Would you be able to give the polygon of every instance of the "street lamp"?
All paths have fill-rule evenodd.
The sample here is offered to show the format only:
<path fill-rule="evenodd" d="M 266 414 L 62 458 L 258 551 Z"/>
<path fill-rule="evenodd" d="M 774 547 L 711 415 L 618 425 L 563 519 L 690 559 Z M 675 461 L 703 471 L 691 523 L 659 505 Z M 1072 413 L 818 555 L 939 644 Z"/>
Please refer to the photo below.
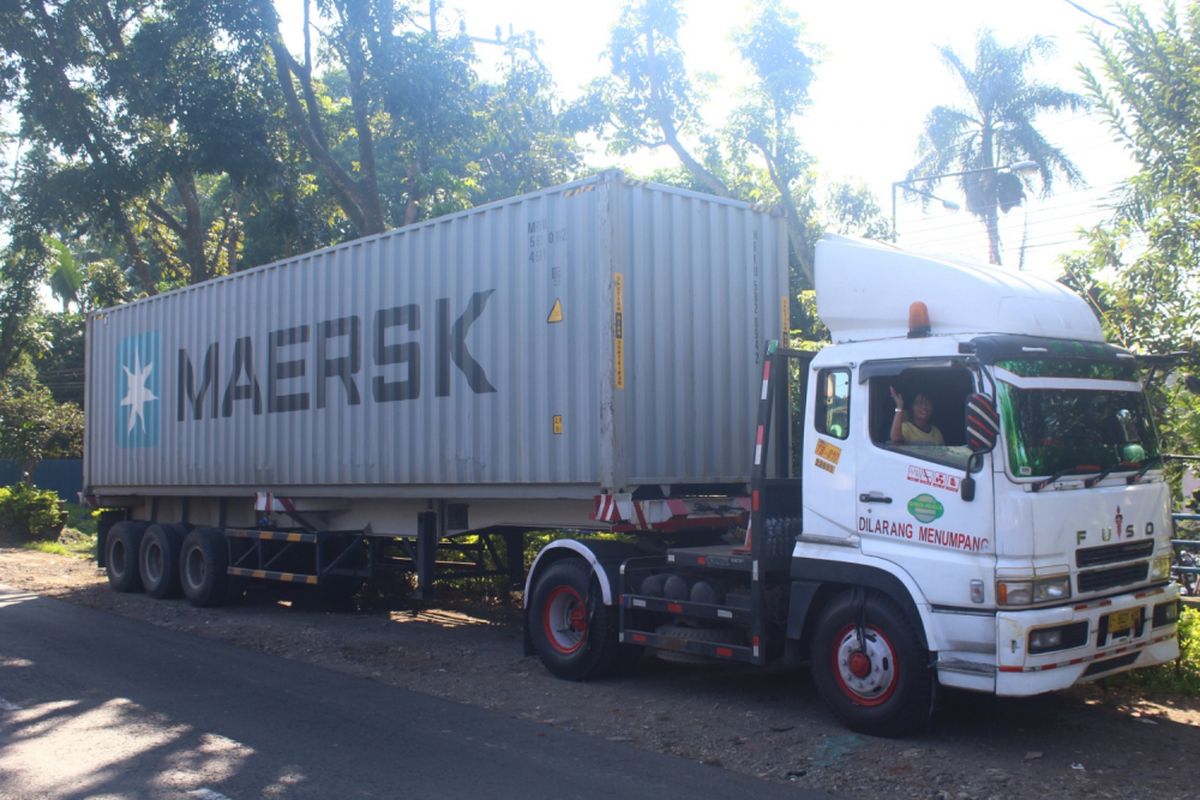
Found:
<path fill-rule="evenodd" d="M 897 233 L 896 219 L 897 211 L 897 190 L 902 187 L 908 191 L 930 199 L 939 201 L 946 209 L 955 211 L 960 208 L 959 204 L 939 197 L 910 184 L 922 182 L 929 182 L 947 178 L 986 173 L 1006 173 L 1025 174 L 1037 171 L 1041 168 L 1036 161 L 1024 160 L 1010 164 L 998 166 L 977 168 L 968 170 L 924 176 L 917 176 L 892 183 L 892 226 L 893 236 Z"/>

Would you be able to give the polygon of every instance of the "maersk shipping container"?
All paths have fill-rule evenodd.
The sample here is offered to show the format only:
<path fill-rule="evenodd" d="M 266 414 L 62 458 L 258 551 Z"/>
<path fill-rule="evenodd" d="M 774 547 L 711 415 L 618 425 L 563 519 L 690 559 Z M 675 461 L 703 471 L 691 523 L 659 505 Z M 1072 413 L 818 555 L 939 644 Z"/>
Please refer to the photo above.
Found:
<path fill-rule="evenodd" d="M 296 498 L 591 498 L 603 491 L 749 481 L 763 342 L 779 335 L 787 309 L 786 235 L 781 216 L 743 203 L 629 180 L 616 171 L 307 254 L 90 315 L 87 327 L 87 411 L 85 485 L 97 497 L 242 497 L 259 490 Z"/>

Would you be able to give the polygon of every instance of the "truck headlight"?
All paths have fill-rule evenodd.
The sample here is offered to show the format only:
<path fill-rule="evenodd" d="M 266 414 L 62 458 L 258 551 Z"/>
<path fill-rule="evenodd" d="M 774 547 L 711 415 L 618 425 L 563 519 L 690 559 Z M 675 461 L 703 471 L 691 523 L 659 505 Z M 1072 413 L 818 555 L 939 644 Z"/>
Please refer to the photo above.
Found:
<path fill-rule="evenodd" d="M 1150 580 L 1164 580 L 1169 577 L 1171 564 L 1171 557 L 1167 554 L 1153 559 L 1151 567 Z"/>
<path fill-rule="evenodd" d="M 1037 629 L 1030 632 L 1028 642 L 1028 649 L 1031 654 L 1037 654 L 1072 648 L 1081 646 L 1087 642 L 1088 624 L 1085 620 L 1075 623 L 1049 628 Z"/>
<path fill-rule="evenodd" d="M 1000 604 L 1010 606 L 1023 606 L 1065 600 L 1071 596 L 1069 574 L 1044 578 L 1012 580 L 1006 579 L 997 581 L 997 597 Z"/>

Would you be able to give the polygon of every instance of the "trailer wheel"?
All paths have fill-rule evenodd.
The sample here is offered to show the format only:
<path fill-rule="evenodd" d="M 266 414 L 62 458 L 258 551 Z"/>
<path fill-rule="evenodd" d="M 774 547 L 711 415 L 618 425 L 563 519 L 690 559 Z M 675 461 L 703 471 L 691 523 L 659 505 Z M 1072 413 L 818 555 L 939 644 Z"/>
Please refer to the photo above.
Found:
<path fill-rule="evenodd" d="M 143 588 L 138 566 L 138 556 L 141 540 L 147 526 L 145 522 L 123 521 L 114 525 L 108 532 L 106 539 L 106 548 L 105 569 L 111 588 L 119 592 L 136 592 Z"/>
<path fill-rule="evenodd" d="M 929 665 L 928 653 L 909 619 L 893 600 L 874 593 L 867 593 L 861 603 L 850 593 L 844 593 L 831 601 L 822 612 L 812 643 L 812 669 L 817 688 L 837 717 L 849 728 L 872 735 L 901 736 L 924 726 L 930 719 L 934 677 Z"/>
<path fill-rule="evenodd" d="M 546 668 L 557 677 L 573 680 L 583 680 L 603 674 L 612 667 L 620 651 L 617 635 L 616 611 L 603 604 L 599 585 L 587 565 L 580 560 L 572 558 L 551 564 L 539 578 L 532 594 L 529 625 L 534 648 Z"/>
<path fill-rule="evenodd" d="M 218 528 L 195 528 L 184 539 L 179 558 L 179 574 L 183 592 L 192 605 L 202 607 L 219 605 L 227 598 L 228 578 L 226 572 L 228 561 L 228 553 L 224 536 Z"/>
<path fill-rule="evenodd" d="M 183 538 L 182 526 L 155 523 L 149 526 L 143 535 L 139 549 L 138 563 L 140 578 L 147 594 L 159 599 L 178 596 L 180 592 L 179 566 L 181 546 Z"/>

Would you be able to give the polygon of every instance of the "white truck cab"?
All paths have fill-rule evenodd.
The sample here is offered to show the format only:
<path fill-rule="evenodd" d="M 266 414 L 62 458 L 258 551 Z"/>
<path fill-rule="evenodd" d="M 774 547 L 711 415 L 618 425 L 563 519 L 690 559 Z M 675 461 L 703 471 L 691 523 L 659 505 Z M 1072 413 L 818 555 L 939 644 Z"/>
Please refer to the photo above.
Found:
<path fill-rule="evenodd" d="M 834 339 L 810 363 L 802 468 L 803 530 L 794 547 L 792 577 L 804 582 L 860 584 L 920 620 L 918 635 L 942 685 L 1012 696 L 1034 694 L 1177 658 L 1177 587 L 1169 581 L 1170 540 L 1169 491 L 1162 473 L 1158 441 L 1133 354 L 1104 342 L 1099 325 L 1084 301 L 1060 285 L 1005 268 L 919 256 L 879 243 L 827 236 L 817 247 L 816 280 L 818 311 Z M 832 636 L 827 645 L 833 680 L 821 691 L 850 723 L 884 715 L 910 664 L 886 625 L 874 626 L 869 604 L 863 620 Z M 967 400 L 975 396 L 998 411 L 990 420 L 1000 433 L 991 450 L 969 446 Z M 913 431 L 912 402 L 919 395 L 933 407 L 923 441 L 896 441 L 893 426 Z"/>

